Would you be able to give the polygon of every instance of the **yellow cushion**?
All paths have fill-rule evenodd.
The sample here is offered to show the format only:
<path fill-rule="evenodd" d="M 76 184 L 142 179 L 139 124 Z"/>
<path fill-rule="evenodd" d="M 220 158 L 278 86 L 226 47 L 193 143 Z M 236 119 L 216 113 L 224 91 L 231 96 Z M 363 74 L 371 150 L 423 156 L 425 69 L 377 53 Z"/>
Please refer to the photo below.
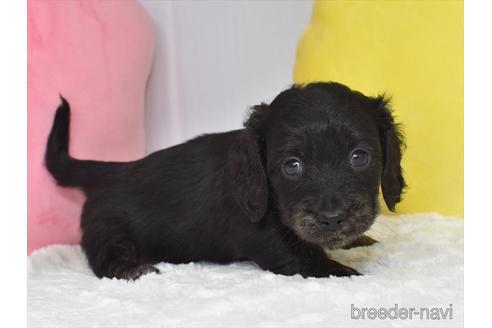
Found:
<path fill-rule="evenodd" d="M 457 1 L 315 1 L 311 20 L 298 45 L 294 76 L 295 83 L 303 83 L 313 81 L 338 81 L 369 96 L 384 92 L 392 96 L 393 108 L 398 120 L 403 123 L 407 144 L 403 162 L 408 188 L 403 201 L 397 208 L 399 212 L 420 212 L 435 211 L 447 215 L 463 215 L 463 2 Z"/>

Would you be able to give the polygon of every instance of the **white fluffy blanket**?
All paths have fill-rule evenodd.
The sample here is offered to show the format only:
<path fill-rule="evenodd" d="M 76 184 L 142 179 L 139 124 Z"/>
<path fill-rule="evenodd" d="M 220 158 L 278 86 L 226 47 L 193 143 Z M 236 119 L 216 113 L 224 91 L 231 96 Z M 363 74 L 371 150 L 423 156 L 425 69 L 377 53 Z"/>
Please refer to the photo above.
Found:
<path fill-rule="evenodd" d="M 411 326 L 436 327 L 463 326 L 463 219 L 443 218 L 433 213 L 393 217 L 380 216 L 368 234 L 381 242 L 371 246 L 331 252 L 333 258 L 362 272 L 364 276 L 349 278 L 304 279 L 299 276 L 286 277 L 263 271 L 250 263 L 239 263 L 228 265 L 197 263 L 178 265 L 159 263 L 160 275 L 148 275 L 135 282 L 96 278 L 89 269 L 85 257 L 78 246 L 51 246 L 34 252 L 28 259 L 28 327 L 127 327 L 222 326 L 291 327 L 307 326 L 328 327 L 338 326 L 355 327 Z M 403 308 L 430 308 L 452 309 L 445 318 L 435 319 L 415 315 L 410 319 L 373 318 L 354 319 L 360 313 L 353 309 L 372 308 L 395 308 L 395 303 L 399 312 Z"/>

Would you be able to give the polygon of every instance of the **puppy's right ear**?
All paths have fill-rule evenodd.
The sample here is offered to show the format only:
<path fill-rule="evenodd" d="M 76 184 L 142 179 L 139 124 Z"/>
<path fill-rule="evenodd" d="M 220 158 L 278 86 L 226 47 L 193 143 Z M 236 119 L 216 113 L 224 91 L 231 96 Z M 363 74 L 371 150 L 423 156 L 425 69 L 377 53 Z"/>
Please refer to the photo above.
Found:
<path fill-rule="evenodd" d="M 245 128 L 231 147 L 229 151 L 229 169 L 232 176 L 233 194 L 236 201 L 243 212 L 253 222 L 259 222 L 264 216 L 267 208 L 268 200 L 268 191 L 267 180 L 260 149 L 262 141 L 259 134 L 266 112 L 267 105 L 263 104 L 262 105 L 254 106 L 248 119 L 245 123 Z"/>
<path fill-rule="evenodd" d="M 264 126 L 267 122 L 267 118 L 269 115 L 270 111 L 269 107 L 271 107 L 265 103 L 260 103 L 262 104 L 256 105 L 251 107 L 248 119 L 244 123 L 245 128 L 249 130 L 253 135 L 259 138 L 264 134 Z"/>

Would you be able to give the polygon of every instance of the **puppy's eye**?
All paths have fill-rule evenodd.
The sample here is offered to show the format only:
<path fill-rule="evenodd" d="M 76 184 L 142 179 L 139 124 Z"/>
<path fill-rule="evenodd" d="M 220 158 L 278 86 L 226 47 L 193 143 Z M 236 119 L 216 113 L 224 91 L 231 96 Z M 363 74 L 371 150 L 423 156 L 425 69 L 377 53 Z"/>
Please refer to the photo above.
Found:
<path fill-rule="evenodd" d="M 302 166 L 299 160 L 295 158 L 291 158 L 284 162 L 283 167 L 283 171 L 285 175 L 291 176 L 295 176 L 299 175 L 302 171 Z"/>
<path fill-rule="evenodd" d="M 350 159 L 350 163 L 353 168 L 359 169 L 367 167 L 370 158 L 369 153 L 363 150 L 358 149 L 358 150 L 353 151 L 351 156 Z"/>

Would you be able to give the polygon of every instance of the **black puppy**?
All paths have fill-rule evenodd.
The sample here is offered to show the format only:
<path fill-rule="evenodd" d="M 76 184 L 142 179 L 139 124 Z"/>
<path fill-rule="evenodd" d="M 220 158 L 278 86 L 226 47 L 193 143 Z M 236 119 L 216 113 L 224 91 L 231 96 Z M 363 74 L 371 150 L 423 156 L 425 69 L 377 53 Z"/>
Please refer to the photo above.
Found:
<path fill-rule="evenodd" d="M 383 97 L 371 98 L 337 83 L 314 83 L 304 86 L 296 85 L 278 95 L 270 105 L 264 104 L 253 107 L 244 129 L 222 133 L 204 135 L 133 162 L 107 162 L 78 160 L 68 156 L 70 107 L 64 98 L 57 111 L 48 141 L 45 162 L 49 171 L 61 186 L 81 188 L 87 196 L 82 215 L 82 245 L 92 269 L 97 276 L 136 279 L 143 274 L 158 271 L 152 264 L 162 261 L 177 263 L 208 261 L 223 263 L 242 260 L 252 260 L 263 269 L 286 275 L 300 274 L 304 277 L 348 276 L 360 274 L 355 270 L 329 259 L 322 249 L 342 247 L 354 241 L 370 227 L 378 212 L 378 194 L 380 181 L 385 202 L 392 211 L 400 199 L 404 182 L 400 165 L 402 144 L 402 137 L 388 108 L 388 101 Z"/>

